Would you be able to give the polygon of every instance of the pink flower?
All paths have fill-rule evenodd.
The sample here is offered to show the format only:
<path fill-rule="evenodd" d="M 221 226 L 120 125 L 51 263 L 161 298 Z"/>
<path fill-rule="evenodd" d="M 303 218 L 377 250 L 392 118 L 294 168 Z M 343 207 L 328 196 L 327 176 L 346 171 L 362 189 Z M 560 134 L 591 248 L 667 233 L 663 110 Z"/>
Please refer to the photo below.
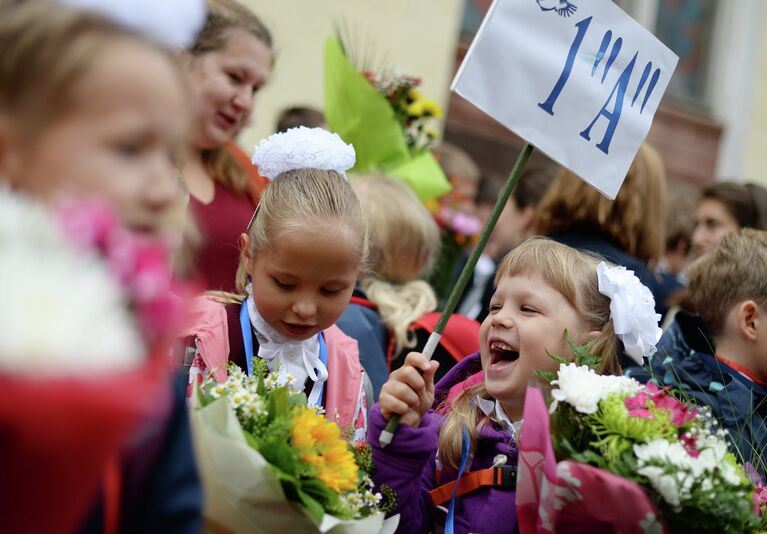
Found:
<path fill-rule="evenodd" d="M 58 207 L 57 216 L 63 233 L 84 250 L 93 250 L 103 256 L 112 274 L 122 287 L 145 337 L 150 344 L 169 334 L 172 328 L 177 325 L 180 314 L 182 288 L 177 285 L 170 269 L 168 245 L 162 241 L 151 239 L 122 227 L 108 204 L 97 200 L 81 201 L 67 200 Z"/>
<path fill-rule="evenodd" d="M 632 397 L 627 397 L 624 402 L 627 409 L 632 410 L 641 408 L 645 408 L 648 400 L 648 396 L 644 393 L 641 392 Z"/>
<path fill-rule="evenodd" d="M 479 232 L 481 228 L 481 223 L 479 219 L 461 212 L 457 212 L 452 221 L 452 226 L 455 231 L 466 236 L 470 236 Z"/>
<path fill-rule="evenodd" d="M 648 395 L 642 392 L 640 392 L 634 396 L 628 397 L 624 400 L 624 404 L 628 411 L 628 415 L 632 417 L 637 417 L 645 419 L 654 419 L 655 417 L 649 410 L 647 407 L 647 403 L 650 399 Z"/>
<path fill-rule="evenodd" d="M 646 419 L 655 419 L 655 416 L 646 408 L 637 409 L 629 410 L 628 415 L 634 417 Z"/>
<path fill-rule="evenodd" d="M 680 440 L 689 455 L 694 458 L 699 457 L 700 453 L 697 448 L 696 438 L 689 434 L 685 434 L 680 437 Z"/>
<path fill-rule="evenodd" d="M 107 203 L 96 199 L 90 199 L 86 201 L 70 199 L 65 199 L 55 208 L 60 230 L 77 246 L 83 250 L 92 249 L 103 252 L 110 235 L 118 228 L 119 224 L 115 215 Z"/>
<path fill-rule="evenodd" d="M 657 408 L 670 412 L 671 422 L 677 427 L 681 427 L 694 420 L 698 413 L 699 407 L 694 408 L 670 396 L 666 393 L 671 387 L 658 388 L 653 382 L 648 382 L 644 389 L 651 395 L 651 399 Z"/>
<path fill-rule="evenodd" d="M 477 218 L 446 206 L 441 208 L 438 215 L 445 225 L 457 233 L 467 236 L 471 236 L 477 234 L 481 228 L 481 221 Z"/>

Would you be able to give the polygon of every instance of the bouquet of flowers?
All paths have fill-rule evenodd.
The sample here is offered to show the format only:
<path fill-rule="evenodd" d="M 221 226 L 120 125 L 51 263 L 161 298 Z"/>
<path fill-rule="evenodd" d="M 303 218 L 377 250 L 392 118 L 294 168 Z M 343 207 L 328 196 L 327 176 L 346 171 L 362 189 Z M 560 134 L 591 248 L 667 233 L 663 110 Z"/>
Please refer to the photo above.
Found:
<path fill-rule="evenodd" d="M 169 406 L 167 361 L 162 347 L 172 334 L 177 301 L 168 293 L 174 286 L 163 244 L 151 242 L 121 227 L 107 207 L 96 202 L 68 203 L 53 211 L 14 192 L 0 189 L 0 276 L 3 300 L 0 310 L 0 405 L 0 470 L 2 474 L 0 510 L 6 528 L 11 532 L 74 531 L 93 502 L 107 463 L 116 457 L 129 436 L 141 422 L 161 414 Z M 39 514 L 40 503 L 45 503 L 46 514 Z"/>
<path fill-rule="evenodd" d="M 442 117 L 442 111 L 438 103 L 434 100 L 426 98 L 417 88 L 422 81 L 418 78 L 391 72 L 377 73 L 365 70 L 364 75 L 377 91 L 387 98 L 404 132 L 407 146 L 412 150 L 416 151 L 432 148 L 439 136 L 437 120 Z"/>
<path fill-rule="evenodd" d="M 659 532 L 748 532 L 762 529 L 765 521 L 755 487 L 727 447 L 723 434 L 706 411 L 677 400 L 668 388 L 659 388 L 653 383 L 642 385 L 631 378 L 599 375 L 591 368 L 598 360 L 588 354 L 588 347 L 574 347 L 576 363 L 561 362 L 558 372 L 549 376 L 553 402 L 547 412 L 540 389 L 530 387 L 526 397 L 519 466 L 520 472 L 517 501 L 522 532 L 570 532 L 576 526 L 584 531 Z"/>
<path fill-rule="evenodd" d="M 328 39 L 325 50 L 325 118 L 330 129 L 340 135 L 344 141 L 354 146 L 357 159 L 352 172 L 363 173 L 376 171 L 401 178 L 424 200 L 438 198 L 450 191 L 451 186 L 440 166 L 428 149 L 438 137 L 437 121 L 442 112 L 435 101 L 425 98 L 416 88 L 421 82 L 416 78 L 393 73 L 358 71 L 349 59 L 339 39 L 333 37 Z"/>
<path fill-rule="evenodd" d="M 384 521 L 384 514 L 396 505 L 392 489 L 382 487 L 382 493 L 375 493 L 370 475 L 373 468 L 370 447 L 362 443 L 350 443 L 342 437 L 339 427 L 326 419 L 318 409 L 307 407 L 306 395 L 292 392 L 290 383 L 280 384 L 277 373 L 268 374 L 265 360 L 255 359 L 253 376 L 248 377 L 237 366 L 230 364 L 228 380 L 221 385 L 208 377 L 193 396 L 191 416 L 200 469 L 204 485 L 207 521 L 214 528 L 236 532 L 275 532 L 279 529 L 289 532 L 394 532 L 398 517 Z"/>

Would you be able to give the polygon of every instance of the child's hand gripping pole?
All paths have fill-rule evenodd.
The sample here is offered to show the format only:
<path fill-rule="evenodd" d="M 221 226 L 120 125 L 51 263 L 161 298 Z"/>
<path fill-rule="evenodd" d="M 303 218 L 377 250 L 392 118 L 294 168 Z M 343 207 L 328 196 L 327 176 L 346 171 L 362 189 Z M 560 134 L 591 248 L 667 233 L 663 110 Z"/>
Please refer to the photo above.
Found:
<path fill-rule="evenodd" d="M 477 262 L 495 225 L 509 198 L 534 147 L 527 142 L 523 147 L 507 180 L 495 204 L 486 224 L 481 233 L 477 243 L 461 273 L 457 282 L 452 290 L 433 333 L 429 337 L 422 353 L 427 360 L 431 358 L 449 319 L 453 312 L 475 268 Z M 381 447 L 386 447 L 392 440 L 400 419 L 400 414 L 393 414 L 387 424 L 379 439 Z"/>

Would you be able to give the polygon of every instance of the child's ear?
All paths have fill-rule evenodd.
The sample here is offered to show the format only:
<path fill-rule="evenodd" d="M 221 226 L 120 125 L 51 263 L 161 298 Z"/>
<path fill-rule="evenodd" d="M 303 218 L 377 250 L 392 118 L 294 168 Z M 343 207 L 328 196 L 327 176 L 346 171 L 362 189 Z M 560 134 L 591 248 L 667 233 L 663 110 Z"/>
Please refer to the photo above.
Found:
<path fill-rule="evenodd" d="M 759 320 L 763 321 L 767 319 L 761 311 L 758 305 L 752 300 L 748 300 L 738 304 L 736 315 L 737 327 L 740 334 L 750 341 L 755 342 L 758 336 L 758 332 Z"/>
<path fill-rule="evenodd" d="M 244 261 L 248 271 L 250 271 L 253 261 L 253 256 L 250 249 L 250 239 L 248 233 L 242 232 L 239 237 L 239 244 L 242 257 L 243 261 Z"/>
<path fill-rule="evenodd" d="M 601 335 L 601 331 L 598 331 L 594 330 L 596 331 L 591 331 L 586 334 L 584 338 L 584 340 L 582 344 L 587 344 L 596 340 Z"/>

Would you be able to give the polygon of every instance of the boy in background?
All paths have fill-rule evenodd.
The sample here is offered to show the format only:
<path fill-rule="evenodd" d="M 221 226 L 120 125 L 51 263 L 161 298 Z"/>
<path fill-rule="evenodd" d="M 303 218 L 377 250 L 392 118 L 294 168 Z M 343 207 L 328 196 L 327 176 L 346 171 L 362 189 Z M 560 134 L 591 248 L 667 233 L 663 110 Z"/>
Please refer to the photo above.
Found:
<path fill-rule="evenodd" d="M 649 363 L 654 380 L 662 386 L 673 386 L 697 404 L 709 407 L 722 429 L 728 430 L 728 438 L 741 462 L 750 461 L 763 476 L 767 470 L 767 397 L 767 272 L 767 232 L 745 229 L 740 232 L 727 235 L 714 250 L 697 261 L 689 269 L 687 275 L 690 302 L 697 315 L 684 312 L 678 313 L 671 326 L 664 334 L 658 346 L 658 350 Z"/>

